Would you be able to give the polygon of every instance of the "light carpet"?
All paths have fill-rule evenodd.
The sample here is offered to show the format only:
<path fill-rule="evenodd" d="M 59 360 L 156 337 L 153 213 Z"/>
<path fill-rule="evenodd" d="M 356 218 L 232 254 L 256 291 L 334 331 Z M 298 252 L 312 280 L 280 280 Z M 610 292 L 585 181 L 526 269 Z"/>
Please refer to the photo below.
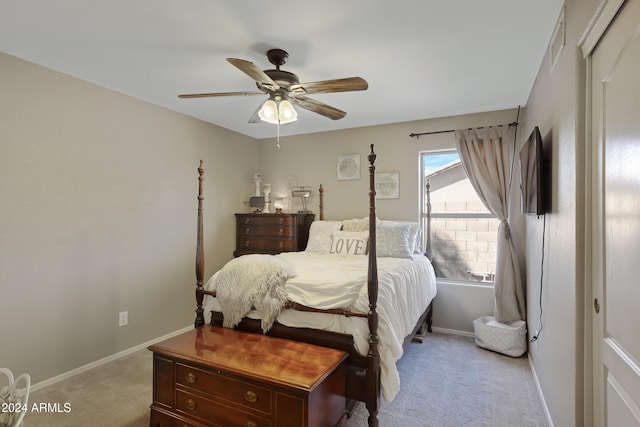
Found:
<path fill-rule="evenodd" d="M 379 418 L 381 427 L 449 427 L 478 426 L 513 427 L 548 426 L 526 357 L 513 358 L 475 347 L 473 338 L 437 333 L 431 333 L 422 344 L 410 344 L 398 364 L 402 387 L 393 402 L 382 400 Z M 47 387 L 31 394 L 28 412 L 24 421 L 25 427 L 86 427 L 141 427 L 149 425 L 149 407 L 152 397 L 152 354 L 145 349 L 135 353 Z M 359 406 L 347 422 L 346 427 L 366 427 L 368 414 L 363 404 Z M 32 411 L 33 403 L 47 405 L 49 409 L 41 412 Z"/>

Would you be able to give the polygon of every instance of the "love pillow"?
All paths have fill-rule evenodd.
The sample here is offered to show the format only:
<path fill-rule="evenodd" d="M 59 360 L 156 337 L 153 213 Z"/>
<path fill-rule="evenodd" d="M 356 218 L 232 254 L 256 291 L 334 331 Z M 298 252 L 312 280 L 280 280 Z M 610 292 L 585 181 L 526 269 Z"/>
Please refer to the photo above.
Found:
<path fill-rule="evenodd" d="M 333 234 L 330 253 L 340 255 L 366 255 L 368 248 L 368 232 L 352 232 L 338 231 Z"/>

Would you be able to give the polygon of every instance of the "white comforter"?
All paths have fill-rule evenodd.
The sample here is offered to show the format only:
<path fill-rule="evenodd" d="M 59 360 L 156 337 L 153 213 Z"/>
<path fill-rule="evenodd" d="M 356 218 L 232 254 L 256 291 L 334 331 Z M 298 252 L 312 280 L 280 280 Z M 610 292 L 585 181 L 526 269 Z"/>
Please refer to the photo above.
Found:
<path fill-rule="evenodd" d="M 381 384 L 383 397 L 390 402 L 399 390 L 400 383 L 396 362 L 402 355 L 404 338 L 413 330 L 419 317 L 436 294 L 436 284 L 434 271 L 429 259 L 417 253 L 412 259 L 402 258 L 377 258 L 379 287 L 377 311 L 379 315 L 379 350 L 381 365 Z M 367 275 L 368 261 L 367 256 L 345 256 L 307 252 L 290 252 L 277 255 L 295 266 L 296 276 L 288 280 L 285 287 L 288 299 L 307 306 L 325 309 L 330 308 L 349 308 L 366 313 L 368 309 Z M 293 310 L 282 310 L 276 320 L 286 326 L 320 329 L 353 335 L 356 349 L 363 355 L 367 355 L 369 334 L 367 319 L 326 314 L 302 312 Z M 207 296 L 204 305 L 205 313 L 221 310 L 217 299 Z M 208 290 L 216 290 L 216 273 L 204 287 Z"/>

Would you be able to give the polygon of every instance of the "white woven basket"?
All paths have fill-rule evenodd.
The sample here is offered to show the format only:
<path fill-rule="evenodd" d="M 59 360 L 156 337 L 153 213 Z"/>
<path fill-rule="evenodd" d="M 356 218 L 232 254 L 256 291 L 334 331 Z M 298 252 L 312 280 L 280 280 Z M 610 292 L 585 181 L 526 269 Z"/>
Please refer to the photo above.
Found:
<path fill-rule="evenodd" d="M 497 322 L 493 316 L 483 316 L 474 321 L 475 342 L 477 346 L 504 354 L 513 357 L 518 357 L 525 353 L 527 349 L 526 335 L 527 331 L 525 322 L 521 320 L 507 324 Z"/>

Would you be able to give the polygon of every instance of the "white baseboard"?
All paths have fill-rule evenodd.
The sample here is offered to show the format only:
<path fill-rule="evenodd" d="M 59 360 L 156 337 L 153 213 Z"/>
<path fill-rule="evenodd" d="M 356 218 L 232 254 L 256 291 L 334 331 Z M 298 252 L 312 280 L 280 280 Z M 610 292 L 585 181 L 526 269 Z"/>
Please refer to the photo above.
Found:
<path fill-rule="evenodd" d="M 554 424 L 543 394 L 541 386 L 538 379 L 532 359 L 530 353 L 528 353 L 528 359 L 534 382 L 545 414 L 549 427 L 554 427 Z"/>
<path fill-rule="evenodd" d="M 436 327 L 432 327 L 432 330 L 435 332 L 443 333 L 447 334 L 456 335 L 475 338 L 475 335 L 473 332 L 456 330 L 452 329 Z"/>
<path fill-rule="evenodd" d="M 74 376 L 118 359 L 129 355 L 135 352 L 148 347 L 156 343 L 193 329 L 193 325 L 181 329 L 170 333 L 152 340 L 140 344 L 107 357 L 103 358 L 67 372 L 37 383 L 31 386 L 30 391 L 33 392 Z"/>

